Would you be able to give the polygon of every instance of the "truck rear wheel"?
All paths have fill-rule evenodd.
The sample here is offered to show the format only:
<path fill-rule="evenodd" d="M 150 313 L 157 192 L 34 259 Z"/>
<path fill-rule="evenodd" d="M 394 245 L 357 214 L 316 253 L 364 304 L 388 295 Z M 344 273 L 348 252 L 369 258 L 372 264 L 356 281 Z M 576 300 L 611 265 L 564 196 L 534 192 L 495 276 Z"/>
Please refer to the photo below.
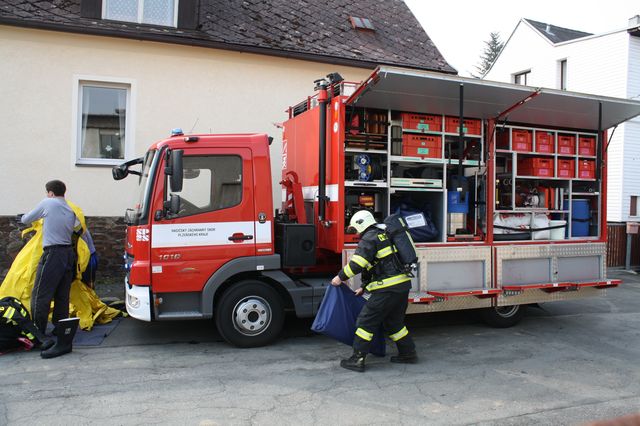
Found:
<path fill-rule="evenodd" d="M 493 327 L 500 328 L 507 328 L 516 325 L 521 320 L 524 315 L 524 307 L 520 305 L 514 305 L 510 306 L 506 306 L 486 308 L 481 310 L 481 316 L 484 322 Z"/>
<path fill-rule="evenodd" d="M 257 281 L 243 281 L 234 284 L 224 292 L 217 306 L 215 317 L 218 331 L 227 342 L 238 347 L 255 347 L 267 345 L 276 339 L 281 332 L 284 322 L 284 314 L 283 303 L 277 292 L 267 284 Z"/>

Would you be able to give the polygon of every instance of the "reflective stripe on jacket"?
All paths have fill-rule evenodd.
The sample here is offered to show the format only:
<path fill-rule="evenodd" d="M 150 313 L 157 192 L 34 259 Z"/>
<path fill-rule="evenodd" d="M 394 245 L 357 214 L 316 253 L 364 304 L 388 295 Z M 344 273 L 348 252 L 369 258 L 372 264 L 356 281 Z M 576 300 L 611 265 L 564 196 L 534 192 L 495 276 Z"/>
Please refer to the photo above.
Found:
<path fill-rule="evenodd" d="M 405 283 L 409 282 L 411 278 L 402 271 L 399 264 L 394 255 L 397 251 L 395 247 L 388 238 L 384 231 L 376 226 L 370 226 L 363 234 L 354 254 L 349 261 L 338 274 L 341 280 L 345 281 L 363 272 L 362 280 L 364 288 L 368 291 L 373 291 L 381 289 L 385 289 Z"/>

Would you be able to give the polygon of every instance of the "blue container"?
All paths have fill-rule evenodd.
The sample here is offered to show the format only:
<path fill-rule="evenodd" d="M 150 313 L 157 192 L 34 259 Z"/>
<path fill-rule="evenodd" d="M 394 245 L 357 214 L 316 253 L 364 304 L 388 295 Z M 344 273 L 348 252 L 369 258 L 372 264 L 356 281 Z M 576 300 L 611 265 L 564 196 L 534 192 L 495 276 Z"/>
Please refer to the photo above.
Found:
<path fill-rule="evenodd" d="M 447 209 L 448 213 L 461 213 L 468 214 L 469 210 L 469 200 L 467 192 L 448 191 L 447 196 Z"/>
<path fill-rule="evenodd" d="M 571 230 L 571 237 L 578 237 L 589 236 L 590 210 L 589 201 L 584 199 L 576 199 L 572 201 Z"/>

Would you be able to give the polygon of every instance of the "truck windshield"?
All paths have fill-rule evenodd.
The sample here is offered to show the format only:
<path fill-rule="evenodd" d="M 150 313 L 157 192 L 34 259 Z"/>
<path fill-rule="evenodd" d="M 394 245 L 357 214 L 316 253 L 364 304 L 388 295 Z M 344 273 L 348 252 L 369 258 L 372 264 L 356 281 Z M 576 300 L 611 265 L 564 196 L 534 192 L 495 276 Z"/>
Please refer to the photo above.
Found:
<path fill-rule="evenodd" d="M 148 211 L 151 195 L 153 179 L 150 179 L 156 167 L 156 159 L 160 156 L 156 156 L 157 150 L 151 150 L 146 153 L 142 166 L 141 175 L 139 179 L 138 192 L 136 203 L 133 209 L 128 209 L 124 219 L 128 225 L 139 225 L 145 222 L 148 216 Z"/>

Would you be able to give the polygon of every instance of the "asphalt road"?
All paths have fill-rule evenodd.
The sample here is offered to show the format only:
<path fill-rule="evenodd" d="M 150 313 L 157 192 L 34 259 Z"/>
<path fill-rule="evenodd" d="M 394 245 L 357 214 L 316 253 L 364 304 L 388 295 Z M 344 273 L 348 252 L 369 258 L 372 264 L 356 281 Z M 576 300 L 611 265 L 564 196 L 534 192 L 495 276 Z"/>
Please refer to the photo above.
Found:
<path fill-rule="evenodd" d="M 385 358 L 368 357 L 368 368 L 364 375 L 339 368 L 339 358 L 350 354 L 350 348 L 309 331 L 310 321 L 289 319 L 281 339 L 270 347 L 240 350 L 221 342 L 210 321 L 158 323 L 145 323 L 130 319 L 123 320 L 100 347 L 76 347 L 70 355 L 43 361 L 36 352 L 10 354 L 0 357 L 0 425 L 37 424 L 71 425 L 100 424 L 260 425 L 423 424 L 486 424 L 497 425 L 544 424 L 575 424 L 640 412 L 640 277 L 619 272 L 609 274 L 626 280 L 620 288 L 608 291 L 608 297 L 546 304 L 540 309 L 530 309 L 521 324 L 509 329 L 492 329 L 480 323 L 472 312 L 412 316 L 408 322 L 422 359 L 417 365 L 394 365 Z"/>

